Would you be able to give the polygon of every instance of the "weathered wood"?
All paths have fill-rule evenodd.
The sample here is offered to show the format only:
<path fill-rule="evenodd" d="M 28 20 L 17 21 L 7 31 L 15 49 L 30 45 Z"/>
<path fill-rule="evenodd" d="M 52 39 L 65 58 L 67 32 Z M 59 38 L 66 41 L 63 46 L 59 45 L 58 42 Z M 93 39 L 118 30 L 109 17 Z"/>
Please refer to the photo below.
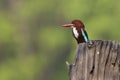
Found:
<path fill-rule="evenodd" d="M 89 46 L 89 43 L 83 43 L 78 45 L 75 59 L 74 64 L 70 64 L 69 67 L 69 79 L 72 80 L 120 80 L 120 43 L 113 41 L 109 41 L 95 40 L 97 41 L 93 41 L 92 40 L 93 44 L 92 46 Z"/>

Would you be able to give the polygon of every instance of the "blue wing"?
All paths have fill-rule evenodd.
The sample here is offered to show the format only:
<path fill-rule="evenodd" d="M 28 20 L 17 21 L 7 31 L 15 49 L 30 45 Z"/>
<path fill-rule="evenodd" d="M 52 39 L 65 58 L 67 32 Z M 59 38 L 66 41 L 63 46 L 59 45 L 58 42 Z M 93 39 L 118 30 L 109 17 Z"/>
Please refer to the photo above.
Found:
<path fill-rule="evenodd" d="M 84 37 L 86 43 L 87 42 L 89 41 L 88 35 L 85 29 L 81 29 L 83 37 Z"/>

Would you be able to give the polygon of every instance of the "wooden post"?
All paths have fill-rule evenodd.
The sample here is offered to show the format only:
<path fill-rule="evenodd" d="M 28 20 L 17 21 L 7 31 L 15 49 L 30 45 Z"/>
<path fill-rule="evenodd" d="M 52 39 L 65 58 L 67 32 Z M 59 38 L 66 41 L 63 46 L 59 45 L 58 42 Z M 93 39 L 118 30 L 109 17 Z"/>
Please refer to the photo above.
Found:
<path fill-rule="evenodd" d="M 97 41 L 92 41 L 93 43 L 92 47 L 91 45 L 90 47 L 88 43 L 83 43 L 78 45 L 75 59 L 74 64 L 70 64 L 70 65 L 67 63 L 69 67 L 69 79 L 72 80 L 120 80 L 120 43 L 113 41 L 109 41 L 95 40 Z"/>

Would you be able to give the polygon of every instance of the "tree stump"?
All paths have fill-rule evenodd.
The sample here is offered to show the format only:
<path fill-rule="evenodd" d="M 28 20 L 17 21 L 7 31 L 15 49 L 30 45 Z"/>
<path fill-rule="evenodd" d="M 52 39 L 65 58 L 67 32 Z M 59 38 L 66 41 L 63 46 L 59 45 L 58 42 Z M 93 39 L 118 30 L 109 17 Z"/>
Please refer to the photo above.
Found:
<path fill-rule="evenodd" d="M 96 40 L 91 42 L 94 44 L 91 46 L 89 46 L 89 43 L 83 43 L 79 44 L 77 48 L 76 55 L 75 59 L 74 64 L 67 65 L 69 66 L 69 79 L 72 80 L 120 80 L 120 43 L 113 41 L 108 41 Z"/>

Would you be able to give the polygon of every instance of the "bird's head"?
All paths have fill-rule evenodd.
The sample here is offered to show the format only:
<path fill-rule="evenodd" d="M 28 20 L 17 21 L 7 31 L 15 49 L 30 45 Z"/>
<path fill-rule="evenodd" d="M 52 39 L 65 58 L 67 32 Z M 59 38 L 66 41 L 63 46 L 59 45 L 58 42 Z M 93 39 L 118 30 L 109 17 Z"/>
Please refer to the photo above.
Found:
<path fill-rule="evenodd" d="M 71 23 L 63 25 L 63 27 L 73 28 L 72 29 L 72 30 L 74 37 L 77 41 L 78 43 L 87 42 L 88 41 L 88 37 L 86 32 L 84 28 L 84 23 L 83 25 L 82 21 L 78 20 L 73 20 Z"/>
<path fill-rule="evenodd" d="M 70 24 L 66 24 L 62 26 L 65 27 L 66 27 L 79 29 L 84 28 L 84 23 L 83 25 L 82 21 L 78 20 L 73 20 Z"/>

